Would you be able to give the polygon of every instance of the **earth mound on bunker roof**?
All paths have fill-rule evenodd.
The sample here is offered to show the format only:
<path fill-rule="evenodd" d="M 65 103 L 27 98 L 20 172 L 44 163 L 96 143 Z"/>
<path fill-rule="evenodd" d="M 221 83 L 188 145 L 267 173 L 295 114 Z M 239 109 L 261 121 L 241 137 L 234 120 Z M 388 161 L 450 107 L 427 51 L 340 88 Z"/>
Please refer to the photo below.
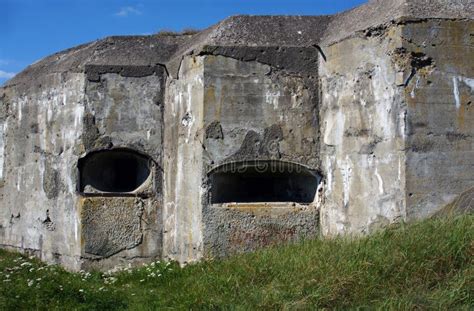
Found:
<path fill-rule="evenodd" d="M 370 0 L 368 3 L 347 11 L 334 15 L 321 42 L 324 45 L 328 45 L 346 38 L 357 32 L 404 19 L 414 19 L 418 20 L 430 18 L 443 19 L 474 19 L 474 1 L 470 0 Z"/>
<path fill-rule="evenodd" d="M 36 84 L 39 78 L 55 73 L 72 72 L 83 72 L 86 65 L 93 64 L 93 65 L 152 66 L 165 63 L 175 52 L 181 44 L 193 36 L 179 36 L 151 35 L 149 36 L 116 36 L 110 37 L 77 46 L 54 54 L 44 58 L 34 63 L 18 74 L 4 85 L 5 87 L 21 85 L 26 86 Z"/>
<path fill-rule="evenodd" d="M 172 72 L 176 71 L 183 55 L 196 52 L 205 46 L 296 46 L 329 45 L 361 31 L 396 21 L 404 18 L 421 19 L 431 18 L 474 19 L 474 1 L 463 0 L 371 0 L 369 2 L 351 10 L 334 15 L 318 16 L 258 16 L 244 15 L 232 16 L 194 35 L 180 35 L 124 36 L 110 37 L 75 47 L 49 56 L 31 65 L 6 83 L 5 87 L 19 85 L 28 87 L 38 82 L 38 78 L 54 73 L 71 72 L 83 72 L 86 64 L 100 65 L 143 66 L 167 65 Z"/>

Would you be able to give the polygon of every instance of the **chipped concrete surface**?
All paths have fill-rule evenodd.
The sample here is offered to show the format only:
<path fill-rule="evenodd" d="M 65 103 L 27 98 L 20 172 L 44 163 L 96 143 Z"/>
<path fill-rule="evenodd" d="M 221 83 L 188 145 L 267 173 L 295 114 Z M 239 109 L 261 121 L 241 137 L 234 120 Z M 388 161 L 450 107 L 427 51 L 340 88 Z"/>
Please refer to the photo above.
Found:
<path fill-rule="evenodd" d="M 319 234 L 318 224 L 319 212 L 315 207 L 286 203 L 278 204 L 274 203 L 260 204 L 228 204 L 207 206 L 204 214 L 206 226 L 204 233 L 204 248 L 206 257 L 221 257 L 243 252 L 253 251 L 263 247 L 278 244 L 284 242 L 293 242 L 303 238 L 316 238 Z"/>
<path fill-rule="evenodd" d="M 414 220 L 438 214 L 447 203 L 469 212 L 472 208 L 474 133 L 474 55 L 472 51 L 474 6 L 472 1 L 373 0 L 355 9 L 331 16 L 233 16 L 192 36 L 136 36 L 110 37 L 56 53 L 28 67 L 0 88 L 0 246 L 31 253 L 46 261 L 57 263 L 71 269 L 108 269 L 118 265 L 137 264 L 161 258 L 189 263 L 208 257 L 219 257 L 306 237 L 369 233 L 393 222 Z M 212 174 L 223 167 L 261 162 L 286 163 L 312 171 L 317 179 L 313 203 L 283 202 L 273 198 L 268 202 L 228 202 L 211 204 Z M 95 152 L 107 153 L 120 148 L 143 156 L 151 173 L 145 178 L 140 173 L 140 163 L 118 157 L 114 165 L 124 180 L 111 179 L 112 191 L 82 191 L 79 182 L 84 173 L 78 162 Z M 249 184 L 263 180 L 271 184 L 257 189 L 277 188 L 267 165 L 266 180 L 248 175 Z M 113 191 L 129 179 L 140 185 L 132 192 Z M 295 181 L 290 190 L 305 188 Z M 219 191 L 233 191 L 226 188 L 223 182 Z"/>
<path fill-rule="evenodd" d="M 470 21 L 452 21 L 431 20 L 418 24 L 405 25 L 402 32 L 403 45 L 406 50 L 425 54 L 432 58 L 436 67 L 427 74 L 417 74 L 405 90 L 405 96 L 407 103 L 407 174 L 406 178 L 407 188 L 407 212 L 409 218 L 423 218 L 431 215 L 443 206 L 449 203 L 461 193 L 472 187 L 474 183 L 474 176 L 472 169 L 474 162 L 474 109 L 470 106 L 474 99 L 474 89 L 471 81 L 474 76 L 472 39 L 474 31 L 474 23 Z"/>
<path fill-rule="evenodd" d="M 139 199 L 126 198 L 88 198 L 83 201 L 82 206 L 81 220 L 83 229 L 82 232 L 84 244 L 84 250 L 86 255 L 95 255 L 101 257 L 109 257 L 125 249 L 133 248 L 140 244 L 143 236 L 141 223 L 142 219 L 143 209 L 144 202 Z"/>
<path fill-rule="evenodd" d="M 317 153 L 319 135 L 317 109 L 318 92 L 316 81 L 307 76 L 293 75 L 289 73 L 271 74 L 272 67 L 253 61 L 243 61 L 221 56 L 208 55 L 204 61 L 204 85 L 205 125 L 217 122 L 221 125 L 223 134 L 222 140 L 207 136 L 203 143 L 204 150 L 203 159 L 205 173 L 226 163 L 254 160 L 269 160 L 288 161 L 302 164 L 314 169 L 319 169 L 319 157 Z M 234 210 L 209 205 L 207 196 L 202 212 L 204 232 L 203 240 L 205 256 L 222 256 L 226 254 L 252 250 L 280 241 L 292 241 L 304 236 L 316 236 L 318 231 L 317 209 L 313 204 L 303 209 L 295 209 L 280 216 L 257 216 L 249 209 Z M 269 203 L 264 207 L 269 215 L 281 209 Z M 203 181 L 208 188 L 207 176 L 202 176 Z"/>
<path fill-rule="evenodd" d="M 368 232 L 378 221 L 390 222 L 406 219 L 404 186 L 405 180 L 405 157 L 404 146 L 406 109 L 403 100 L 403 89 L 399 89 L 395 82 L 396 72 L 388 53 L 397 47 L 400 41 L 400 29 L 396 27 L 389 30 L 388 38 L 352 38 L 328 47 L 325 51 L 328 62 L 321 62 L 322 93 L 323 97 L 321 102 L 322 140 L 321 154 L 323 161 L 323 174 L 326 178 L 326 200 L 321 210 L 321 224 L 323 234 L 330 235 L 348 232 L 355 233 Z"/>
<path fill-rule="evenodd" d="M 0 189 L 2 201 L 0 222 L 2 227 L 0 240 L 3 245 L 34 251 L 43 260 L 60 263 L 74 269 L 80 268 L 79 259 L 81 254 L 80 237 L 80 218 L 76 209 L 77 197 L 75 193 L 75 163 L 80 152 L 79 142 L 82 130 L 82 118 L 84 109 L 81 104 L 84 98 L 84 74 L 72 73 L 64 76 L 56 76 L 50 80 L 50 84 L 44 85 L 44 89 L 26 94 L 19 94 L 13 89 L 7 89 L 3 102 L 8 108 L 5 123 L 4 144 L 4 176 L 3 185 Z M 43 223 L 48 217 L 55 225 L 53 230 Z"/>
<path fill-rule="evenodd" d="M 180 69 L 179 79 L 170 81 L 167 89 L 165 114 L 164 119 L 164 153 L 163 164 L 164 174 L 163 195 L 164 199 L 163 212 L 163 246 L 165 257 L 183 263 L 195 261 L 202 257 L 202 203 L 201 199 L 202 185 L 202 156 L 203 152 L 202 141 L 205 134 L 203 126 L 203 94 L 204 90 L 203 71 L 203 57 L 190 56 L 183 59 Z"/>
<path fill-rule="evenodd" d="M 319 164 L 317 152 L 319 139 L 318 112 L 318 96 L 317 81 L 310 78 L 297 75 L 271 73 L 272 67 L 255 62 L 245 62 L 221 56 L 206 56 L 205 61 L 205 70 L 204 74 L 205 88 L 204 98 L 205 104 L 205 123 L 209 124 L 218 121 L 222 128 L 224 138 L 218 140 L 210 138 L 203 141 L 208 168 L 217 166 L 226 162 L 259 159 L 272 159 L 292 161 L 317 168 Z"/>

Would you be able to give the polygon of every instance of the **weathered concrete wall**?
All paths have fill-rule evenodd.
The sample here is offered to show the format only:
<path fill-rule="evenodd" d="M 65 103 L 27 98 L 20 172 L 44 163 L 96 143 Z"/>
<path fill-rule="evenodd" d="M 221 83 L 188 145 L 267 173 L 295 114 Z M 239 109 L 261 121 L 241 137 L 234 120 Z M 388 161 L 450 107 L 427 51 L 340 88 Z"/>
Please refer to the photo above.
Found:
<path fill-rule="evenodd" d="M 286 203 L 270 202 L 268 203 L 227 203 L 209 206 L 205 206 L 203 215 L 205 223 L 204 234 L 204 245 L 206 256 L 211 257 L 222 257 L 244 252 L 254 251 L 267 246 L 296 241 L 302 238 L 316 238 L 319 234 L 319 210 L 316 205 L 304 205 L 293 203 Z"/>
<path fill-rule="evenodd" d="M 0 147 L 2 170 L 0 187 L 1 199 L 0 242 L 3 246 L 33 252 L 46 261 L 59 263 L 71 269 L 90 268 L 109 268 L 121 262 L 150 260 L 161 256 L 161 237 L 162 233 L 161 216 L 161 147 L 162 106 L 161 97 L 164 86 L 164 71 L 161 67 L 144 76 L 134 77 L 134 71 L 115 73 L 102 73 L 97 81 L 90 79 L 90 75 L 78 74 L 61 74 L 49 76 L 40 87 L 28 90 L 26 94 L 17 94 L 15 87 L 3 89 L 0 120 L 2 131 Z M 153 173 L 139 194 L 142 198 L 120 198 L 110 194 L 83 199 L 78 194 L 78 160 L 92 150 L 126 147 L 150 156 L 153 161 Z M 132 244 L 121 241 L 129 235 L 136 238 Z M 121 227 L 112 222 L 120 220 Z"/>
<path fill-rule="evenodd" d="M 80 218 L 77 210 L 76 181 L 76 162 L 82 150 L 80 141 L 83 127 L 82 119 L 84 114 L 84 91 L 85 83 L 84 74 L 70 74 L 53 74 L 44 79 L 41 87 L 28 89 L 27 93 L 16 93 L 14 88 L 7 88 L 3 90 L 0 121 L 3 126 L 3 183 L 0 187 L 1 198 L 0 221 L 0 242 L 2 246 L 33 252 L 43 260 L 60 263 L 73 269 L 80 268 L 81 242 Z"/>
<path fill-rule="evenodd" d="M 115 147 L 125 147 L 139 151 L 152 157 L 157 163 L 161 164 L 162 148 L 162 128 L 161 124 L 165 83 L 165 72 L 164 67 L 132 66 L 88 66 L 86 91 L 86 109 L 84 119 L 87 126 L 82 139 L 87 152 L 96 149 Z"/>
<path fill-rule="evenodd" d="M 224 256 L 306 236 L 368 233 L 388 223 L 427 217 L 446 204 L 460 210 L 469 210 L 472 201 L 474 154 L 474 69 L 472 4 L 462 0 L 374 0 L 358 8 L 332 16 L 304 17 L 273 17 L 243 16 L 230 18 L 194 36 L 145 36 L 108 38 L 60 52 L 28 67 L 0 89 L 0 246 L 29 251 L 49 262 L 56 262 L 72 269 L 106 269 L 124 263 L 136 263 L 162 258 L 188 263 L 206 256 Z M 245 173 L 225 171 L 229 167 L 249 169 Z M 116 174 L 117 181 L 132 180 L 128 185 L 110 182 Z M 274 162 L 280 164 L 278 173 L 270 170 Z M 226 188 L 239 188 L 233 193 L 226 193 Z M 218 188 L 224 195 L 211 195 Z"/>
<path fill-rule="evenodd" d="M 319 157 L 317 151 L 319 142 L 318 105 L 316 80 L 305 79 L 299 76 L 275 72 L 275 68 L 256 62 L 247 62 L 221 56 L 207 56 L 204 63 L 205 103 L 204 120 L 206 128 L 204 143 L 207 169 L 232 161 L 255 160 L 282 160 L 299 163 L 315 168 L 319 166 Z M 216 136 L 216 129 L 223 134 Z"/>
<path fill-rule="evenodd" d="M 121 264 L 136 263 L 161 258 L 162 244 L 162 116 L 165 81 L 165 72 L 163 67 L 133 66 L 129 67 L 119 66 L 88 66 L 86 72 L 84 127 L 82 142 L 85 149 L 82 156 L 96 150 L 107 150 L 117 148 L 125 148 L 136 151 L 151 158 L 149 178 L 135 191 L 133 198 L 121 193 L 99 193 L 80 199 L 78 205 L 80 211 L 82 230 L 82 245 L 83 267 L 105 269 Z"/>
<path fill-rule="evenodd" d="M 280 160 L 301 164 L 314 169 L 319 169 L 319 157 L 318 152 L 319 138 L 317 88 L 316 81 L 308 77 L 292 75 L 278 71 L 270 66 L 253 61 L 243 61 L 221 56 L 207 56 L 204 61 L 204 135 L 203 140 L 204 152 L 203 156 L 204 173 L 208 173 L 211 169 L 227 163 L 243 161 L 266 160 Z M 319 212 L 316 204 L 300 205 L 289 203 L 258 203 L 210 204 L 210 193 L 206 192 L 203 199 L 204 249 L 207 256 L 223 256 L 238 252 L 254 250 L 261 247 L 279 242 L 296 240 L 301 237 L 315 237 L 319 230 Z M 296 51 L 292 58 L 298 58 L 300 54 Z M 206 191 L 211 190 L 208 182 Z M 204 181 L 209 176 L 203 175 Z"/>
<path fill-rule="evenodd" d="M 164 256 L 184 263 L 199 259 L 202 255 L 216 256 L 254 249 L 281 240 L 293 240 L 303 236 L 316 236 L 318 231 L 318 214 L 316 205 L 295 207 L 291 204 L 259 204 L 252 210 L 219 205 L 210 206 L 209 197 L 210 187 L 207 174 L 212 168 L 227 163 L 248 160 L 284 160 L 298 163 L 317 169 L 319 164 L 318 147 L 317 89 L 314 80 L 271 72 L 272 67 L 254 61 L 246 62 L 223 56 L 206 55 L 195 57 L 185 57 L 181 64 L 178 79 L 170 81 L 165 105 L 164 164 L 165 183 L 164 192 Z M 235 236 L 247 231 L 247 238 L 238 243 Z M 265 212 L 256 212 L 264 207 Z"/>
<path fill-rule="evenodd" d="M 432 19 L 406 24 L 403 28 L 401 36 L 403 40 L 400 54 L 416 56 L 413 72 L 402 63 L 398 64 L 410 79 L 404 93 L 407 104 L 407 155 L 406 166 L 407 212 L 409 220 L 427 217 L 455 199 L 458 195 L 474 186 L 474 56 L 473 36 L 474 30 L 474 21 L 436 20 Z"/>
<path fill-rule="evenodd" d="M 375 37 L 371 34 L 354 37 L 323 48 L 327 61 L 320 60 L 321 71 L 322 95 L 320 117 L 321 123 L 323 174 L 326 182 L 325 189 L 325 201 L 321 210 L 321 228 L 323 234 L 328 235 L 347 233 L 362 233 L 371 231 L 373 228 L 405 218 L 405 124 L 406 108 L 403 100 L 404 92 L 403 87 L 397 86 L 399 77 L 389 55 L 401 44 L 401 28 L 393 27 Z"/>
<path fill-rule="evenodd" d="M 402 219 L 407 220 L 424 218 L 435 213 L 473 185 L 473 112 L 470 106 L 473 100 L 474 80 L 472 41 L 473 23 L 469 21 L 432 19 L 401 21 L 391 26 L 379 27 L 377 32 L 362 32 L 358 35 L 325 48 L 327 62 L 321 61 L 322 72 L 323 96 L 321 113 L 323 142 L 322 153 L 325 158 L 323 164 L 326 177 L 326 200 L 321 215 L 322 229 L 325 234 L 370 232 L 372 227 Z"/>
<path fill-rule="evenodd" d="M 176 260 L 182 263 L 191 262 L 202 257 L 202 206 L 201 197 L 203 190 L 202 186 L 203 122 L 203 100 L 204 96 L 203 67 L 203 57 L 188 56 L 182 60 L 177 80 L 168 81 L 165 103 L 164 118 L 164 154 L 163 161 L 164 177 L 163 194 L 164 198 L 163 213 L 163 254 L 165 258 Z"/>
<path fill-rule="evenodd" d="M 135 265 L 153 260 L 160 259 L 162 254 L 162 235 L 161 200 L 155 198 L 117 197 L 86 197 L 79 200 L 79 210 L 81 218 L 82 268 L 87 270 L 94 269 L 104 270 L 119 266 Z"/>

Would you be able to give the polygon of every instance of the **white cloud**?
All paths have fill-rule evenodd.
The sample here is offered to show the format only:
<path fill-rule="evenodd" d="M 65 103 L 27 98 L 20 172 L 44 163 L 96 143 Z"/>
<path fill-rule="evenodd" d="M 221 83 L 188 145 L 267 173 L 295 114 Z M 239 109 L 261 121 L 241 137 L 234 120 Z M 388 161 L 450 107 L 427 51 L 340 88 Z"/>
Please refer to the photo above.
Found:
<path fill-rule="evenodd" d="M 136 7 L 128 6 L 127 7 L 123 7 L 114 15 L 121 17 L 126 17 L 130 15 L 141 15 L 142 13 L 143 12 Z"/>
<path fill-rule="evenodd" d="M 0 65 L 8 65 L 10 62 L 8 60 L 4 59 L 0 59 Z"/>
<path fill-rule="evenodd" d="M 0 78 L 9 79 L 15 76 L 15 73 L 10 72 L 6 72 L 2 70 L 0 70 Z"/>

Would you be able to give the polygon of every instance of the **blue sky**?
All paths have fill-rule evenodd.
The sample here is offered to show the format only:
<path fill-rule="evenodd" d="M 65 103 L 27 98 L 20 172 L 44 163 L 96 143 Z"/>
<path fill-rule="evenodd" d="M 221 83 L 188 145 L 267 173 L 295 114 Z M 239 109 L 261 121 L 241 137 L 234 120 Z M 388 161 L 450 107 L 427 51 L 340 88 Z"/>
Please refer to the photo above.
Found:
<path fill-rule="evenodd" d="M 29 64 L 55 52 L 80 44 L 112 35 L 151 34 L 163 29 L 180 31 L 184 28 L 203 29 L 230 15 L 242 14 L 289 15 L 312 15 L 333 14 L 356 6 L 367 1 L 359 0 L 154 0 L 38 0 L 0 0 L 0 85 L 15 73 L 19 72 Z"/>

